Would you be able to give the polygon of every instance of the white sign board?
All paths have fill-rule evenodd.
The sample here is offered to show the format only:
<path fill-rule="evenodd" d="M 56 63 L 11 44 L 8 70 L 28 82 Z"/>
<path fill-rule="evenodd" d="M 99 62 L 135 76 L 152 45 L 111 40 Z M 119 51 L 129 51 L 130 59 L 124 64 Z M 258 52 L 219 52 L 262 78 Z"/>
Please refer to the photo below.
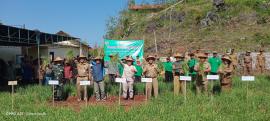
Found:
<path fill-rule="evenodd" d="M 115 82 L 119 83 L 123 83 L 127 81 L 126 80 L 125 78 L 117 78 L 116 77 Z"/>
<path fill-rule="evenodd" d="M 255 81 L 255 77 L 253 76 L 242 76 L 242 81 Z"/>
<path fill-rule="evenodd" d="M 141 82 L 147 82 L 145 83 L 149 82 L 152 82 L 152 78 L 141 78 Z"/>
<path fill-rule="evenodd" d="M 59 81 L 57 80 L 49 80 L 49 85 L 59 85 Z"/>
<path fill-rule="evenodd" d="M 191 81 L 191 76 L 180 76 L 180 80 L 185 81 Z"/>
<path fill-rule="evenodd" d="M 218 80 L 219 79 L 219 75 L 207 75 L 207 80 Z"/>
<path fill-rule="evenodd" d="M 8 85 L 17 85 L 17 81 L 8 81 Z"/>
<path fill-rule="evenodd" d="M 90 81 L 80 81 L 80 85 L 90 85 Z"/>

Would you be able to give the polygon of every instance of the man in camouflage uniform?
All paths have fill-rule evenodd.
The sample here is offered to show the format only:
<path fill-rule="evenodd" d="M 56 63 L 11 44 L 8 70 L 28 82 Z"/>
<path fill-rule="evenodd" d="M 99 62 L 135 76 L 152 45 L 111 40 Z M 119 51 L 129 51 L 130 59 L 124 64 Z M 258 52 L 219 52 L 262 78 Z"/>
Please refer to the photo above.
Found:
<path fill-rule="evenodd" d="M 251 75 L 252 67 L 252 58 L 250 54 L 252 53 L 249 51 L 247 51 L 245 56 L 244 57 L 244 62 L 243 67 L 244 71 L 243 69 L 244 73 L 244 75 L 247 75 L 245 76 L 250 75 Z"/>
<path fill-rule="evenodd" d="M 197 57 L 199 57 L 199 62 L 195 65 L 194 70 L 197 72 L 198 76 L 197 74 L 196 86 L 196 90 L 197 94 L 201 93 L 202 92 L 206 93 L 208 90 L 208 81 L 206 77 L 210 71 L 211 69 L 210 65 L 207 61 L 207 56 L 205 54 L 201 54 Z"/>
<path fill-rule="evenodd" d="M 59 82 L 59 85 L 55 86 L 55 87 L 54 91 L 55 89 L 54 95 L 54 97 L 55 95 L 54 100 L 62 100 L 63 98 L 63 78 L 64 72 L 63 59 L 59 57 L 56 57 L 55 61 L 54 59 L 54 63 L 52 67 L 53 78 L 51 79 L 56 80 L 60 81 Z"/>
<path fill-rule="evenodd" d="M 184 72 L 183 68 L 184 60 L 185 57 L 179 53 L 178 53 L 173 56 L 177 59 L 176 60 L 173 64 L 174 80 L 174 95 L 177 95 L 175 96 L 179 95 L 180 89 L 183 94 L 184 92 L 184 88 L 182 87 L 186 86 L 182 84 L 185 84 L 181 82 L 183 81 L 179 79 L 181 77 L 179 76 L 184 76 Z"/>
<path fill-rule="evenodd" d="M 79 58 L 79 62 L 77 64 L 77 74 L 78 72 L 77 77 L 76 85 L 77 87 L 77 97 L 78 99 L 76 100 L 81 101 L 82 97 L 81 95 L 82 91 L 80 83 L 80 81 L 90 81 L 92 77 L 91 70 L 89 63 L 87 63 L 86 58 L 87 60 L 86 56 L 80 55 Z M 86 100 L 88 99 L 87 94 L 87 90 L 84 90 L 84 95 L 83 99 Z"/>
<path fill-rule="evenodd" d="M 263 51 L 261 48 L 259 55 L 258 53 L 257 57 L 256 61 L 257 59 L 256 65 L 257 71 L 261 73 L 264 73 L 265 69 L 265 63 L 266 59 L 263 53 Z"/>
<path fill-rule="evenodd" d="M 105 63 L 105 68 L 109 69 L 108 70 L 108 72 L 110 83 L 111 84 L 115 83 L 115 79 L 117 76 L 118 74 L 119 76 L 118 68 L 118 64 L 116 60 L 115 62 L 114 58 L 116 58 L 116 57 L 112 55 L 108 56 L 110 57 L 110 61 Z"/>

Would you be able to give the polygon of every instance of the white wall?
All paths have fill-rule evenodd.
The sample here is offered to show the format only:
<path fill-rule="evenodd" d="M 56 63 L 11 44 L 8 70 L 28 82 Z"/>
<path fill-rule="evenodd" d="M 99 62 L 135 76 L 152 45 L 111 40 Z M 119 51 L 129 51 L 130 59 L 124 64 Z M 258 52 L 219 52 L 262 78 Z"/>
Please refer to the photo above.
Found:
<path fill-rule="evenodd" d="M 7 62 L 7 61 L 11 61 L 10 60 L 14 62 L 15 64 L 16 62 L 16 55 L 22 55 L 21 47 L 7 46 L 0 46 L 0 58 Z"/>
<path fill-rule="evenodd" d="M 69 50 L 73 50 L 74 56 L 80 55 L 79 54 L 80 51 L 79 48 L 67 47 L 63 47 L 57 46 L 59 47 L 50 47 L 49 46 L 48 53 L 53 52 L 54 52 L 54 57 L 57 57 L 58 56 L 62 58 L 66 58 L 66 55 Z"/>

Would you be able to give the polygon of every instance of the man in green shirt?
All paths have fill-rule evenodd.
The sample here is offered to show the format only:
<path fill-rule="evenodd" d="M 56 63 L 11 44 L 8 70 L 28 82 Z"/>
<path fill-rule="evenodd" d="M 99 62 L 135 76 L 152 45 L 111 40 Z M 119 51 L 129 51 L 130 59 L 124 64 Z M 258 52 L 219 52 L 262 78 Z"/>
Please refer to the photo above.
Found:
<path fill-rule="evenodd" d="M 188 60 L 189 74 L 192 78 L 192 80 L 195 80 L 196 74 L 197 74 L 195 70 L 194 69 L 195 66 L 198 61 L 197 60 L 195 57 L 195 54 L 193 53 L 190 54 L 190 59 Z"/>
<path fill-rule="evenodd" d="M 139 59 L 137 59 L 136 62 L 135 67 L 137 71 L 135 74 L 135 82 L 141 82 L 141 78 L 143 71 L 143 69 L 141 63 Z"/>
<path fill-rule="evenodd" d="M 173 64 L 170 60 L 170 57 L 168 57 L 166 62 L 163 63 L 163 65 L 165 73 L 165 82 L 172 82 L 173 80 L 173 71 L 172 73 L 173 69 Z"/>
<path fill-rule="evenodd" d="M 213 53 L 213 57 L 209 58 L 208 61 L 210 63 L 211 69 L 210 74 L 213 75 L 217 75 L 218 70 L 222 62 L 222 61 L 218 56 L 217 52 L 215 50 Z"/>

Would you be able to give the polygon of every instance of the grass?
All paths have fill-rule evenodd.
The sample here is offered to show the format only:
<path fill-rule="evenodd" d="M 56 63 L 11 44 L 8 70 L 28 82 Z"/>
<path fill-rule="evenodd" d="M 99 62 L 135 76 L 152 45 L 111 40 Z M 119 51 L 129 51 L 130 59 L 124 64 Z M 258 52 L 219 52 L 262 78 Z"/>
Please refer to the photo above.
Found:
<path fill-rule="evenodd" d="M 159 54 L 168 55 L 170 48 L 177 50 L 179 46 L 183 46 L 187 48 L 194 48 L 209 49 L 222 52 L 229 48 L 233 48 L 239 51 L 245 51 L 246 49 L 255 50 L 261 47 L 269 48 L 269 23 L 270 13 L 269 0 L 225 0 L 226 6 L 226 10 L 218 12 L 214 12 L 216 11 L 212 4 L 212 0 L 187 0 L 186 2 L 173 8 L 172 16 L 176 16 L 180 13 L 185 13 L 182 22 L 178 21 L 177 16 L 170 21 L 170 10 L 160 13 L 150 20 L 149 18 L 152 14 L 151 12 L 139 11 L 130 11 L 126 10 L 118 15 L 131 23 L 124 26 L 119 19 L 116 23 L 112 31 L 108 31 L 109 36 L 106 38 L 117 39 L 122 39 L 119 33 L 125 33 L 124 28 L 130 28 L 130 30 L 124 39 L 145 39 L 145 54 L 154 52 L 154 34 L 148 26 L 155 25 L 155 29 L 157 41 L 157 44 L 162 46 L 158 48 Z M 218 15 L 218 20 L 213 22 L 208 26 L 202 26 L 200 23 L 210 11 Z M 263 38 L 258 38 L 257 34 L 263 35 Z M 170 42 L 166 41 L 169 37 L 169 32 L 171 40 Z M 260 42 L 255 42 L 259 39 Z"/>
<path fill-rule="evenodd" d="M 258 76 L 255 82 L 248 82 L 248 94 L 246 88 L 246 82 L 241 82 L 240 78 L 234 77 L 233 90 L 229 93 L 223 93 L 215 95 L 212 103 L 211 98 L 206 95 L 195 95 L 191 89 L 191 85 L 187 85 L 188 89 L 187 101 L 184 104 L 184 97 L 182 96 L 175 97 L 172 92 L 173 84 L 160 82 L 159 87 L 161 93 L 159 98 L 153 99 L 146 104 L 135 107 L 126 112 L 121 106 L 120 108 L 116 105 L 110 108 L 102 106 L 90 107 L 83 107 L 79 113 L 69 108 L 55 108 L 48 105 L 47 102 L 51 94 L 51 87 L 47 86 L 29 86 L 22 88 L 20 87 L 16 89 L 15 100 L 15 110 L 11 111 L 11 97 L 9 92 L 0 92 L 0 110 L 1 108 L 0 120 L 4 121 L 11 120 L 21 120 L 25 121 L 44 120 L 44 121 L 51 120 L 71 121 L 76 120 L 82 121 L 84 120 L 105 121 L 118 120 L 116 121 L 137 120 L 152 121 L 175 120 L 179 121 L 184 120 L 205 120 L 209 121 L 213 120 L 222 121 L 230 121 L 228 120 L 242 121 L 246 120 L 253 121 L 266 121 L 270 119 L 270 111 L 269 113 L 270 105 L 270 89 L 269 91 L 270 83 L 270 76 Z M 109 93 L 112 95 L 117 95 L 118 85 L 113 85 Z M 144 91 L 144 84 L 136 84 L 135 89 L 136 90 L 141 93 Z M 19 115 L 8 115 L 9 112 L 17 112 Z M 36 115 L 31 115 L 31 113 L 41 113 L 40 117 Z"/>

